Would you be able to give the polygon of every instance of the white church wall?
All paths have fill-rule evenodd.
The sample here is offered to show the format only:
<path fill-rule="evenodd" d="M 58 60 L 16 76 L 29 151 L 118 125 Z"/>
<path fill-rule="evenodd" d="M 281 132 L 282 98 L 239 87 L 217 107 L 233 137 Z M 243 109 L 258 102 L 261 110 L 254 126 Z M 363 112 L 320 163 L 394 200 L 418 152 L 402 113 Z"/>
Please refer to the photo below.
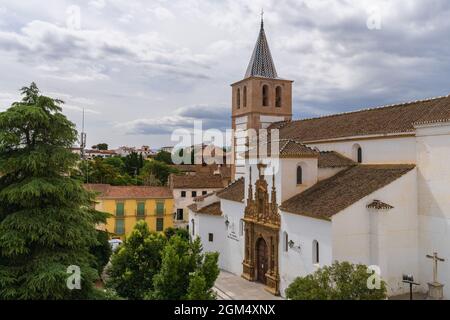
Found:
<path fill-rule="evenodd" d="M 343 170 L 347 169 L 349 167 L 339 167 L 337 168 L 319 168 L 318 171 L 318 181 L 324 180 L 333 176 Z"/>
<path fill-rule="evenodd" d="M 332 222 L 289 213 L 281 211 L 281 218 L 279 260 L 280 286 L 280 292 L 283 297 L 285 290 L 296 277 L 304 276 L 317 270 L 318 265 L 314 264 L 313 257 L 313 240 L 319 241 L 319 266 L 328 265 L 332 263 L 331 224 Z M 294 247 L 285 252 L 285 232 L 288 234 L 288 240 L 294 241 Z"/>
<path fill-rule="evenodd" d="M 444 284 L 444 299 L 450 299 L 450 192 L 450 123 L 441 123 L 416 128 L 418 175 L 419 213 L 419 237 L 420 249 L 419 254 L 420 276 L 420 280 L 423 290 L 427 290 L 427 282 L 431 282 L 433 277 L 432 272 L 433 265 L 431 260 L 425 257 L 427 254 L 431 254 L 436 251 L 440 257 L 447 260 L 444 262 L 440 262 L 438 266 L 438 281 Z"/>
<path fill-rule="evenodd" d="M 277 187 L 277 191 L 279 194 L 281 202 L 280 203 L 305 190 L 318 182 L 318 158 L 280 158 L 280 180 Z M 302 167 L 302 184 L 297 184 L 296 178 L 297 178 L 296 174 L 298 165 Z"/>
<path fill-rule="evenodd" d="M 322 151 L 335 151 L 355 161 L 357 160 L 354 148 L 355 144 L 358 144 L 362 149 L 362 157 L 363 163 L 373 164 L 384 163 L 416 163 L 416 146 L 415 137 L 401 137 L 393 138 L 387 137 L 383 139 L 378 138 L 372 139 L 330 142 L 308 144 L 309 147 L 316 147 Z"/>
<path fill-rule="evenodd" d="M 369 265 L 376 265 L 380 267 L 382 278 L 388 283 L 388 295 L 401 294 L 409 290 L 402 282 L 402 274 L 409 274 L 418 275 L 418 225 L 417 202 L 417 175 L 414 169 L 392 183 L 364 198 L 332 217 L 333 260 L 342 261 L 347 261 Z M 365 207 L 375 199 L 394 206 L 390 211 L 369 209 Z"/>
<path fill-rule="evenodd" d="M 223 231 L 223 244 L 222 249 L 220 252 L 220 268 L 240 276 L 242 272 L 242 262 L 244 258 L 244 248 L 245 242 L 244 238 L 243 225 L 241 221 L 244 215 L 244 211 L 245 207 L 243 203 L 221 199 L 221 209 L 224 216 L 220 227 Z M 225 224 L 225 217 L 229 221 L 228 228 Z"/>
<path fill-rule="evenodd" d="M 224 249 L 225 230 L 226 230 L 223 217 L 219 216 L 215 216 L 203 214 L 197 214 L 189 210 L 189 231 L 192 238 L 200 237 L 204 252 L 219 252 L 219 267 L 222 267 L 223 263 L 223 258 L 221 254 Z M 209 233 L 213 234 L 213 241 L 209 241 Z"/>

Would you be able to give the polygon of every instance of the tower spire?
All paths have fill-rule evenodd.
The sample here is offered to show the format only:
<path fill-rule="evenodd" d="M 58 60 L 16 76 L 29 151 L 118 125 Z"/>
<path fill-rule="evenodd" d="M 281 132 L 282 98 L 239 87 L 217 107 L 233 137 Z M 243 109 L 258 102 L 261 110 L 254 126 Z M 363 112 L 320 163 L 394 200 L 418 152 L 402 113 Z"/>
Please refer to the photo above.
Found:
<path fill-rule="evenodd" d="M 264 21 L 263 19 L 264 13 L 263 9 L 261 12 L 261 26 L 257 41 L 254 49 L 248 66 L 246 71 L 245 78 L 256 76 L 268 78 L 278 78 L 274 63 L 271 54 L 264 30 Z"/>

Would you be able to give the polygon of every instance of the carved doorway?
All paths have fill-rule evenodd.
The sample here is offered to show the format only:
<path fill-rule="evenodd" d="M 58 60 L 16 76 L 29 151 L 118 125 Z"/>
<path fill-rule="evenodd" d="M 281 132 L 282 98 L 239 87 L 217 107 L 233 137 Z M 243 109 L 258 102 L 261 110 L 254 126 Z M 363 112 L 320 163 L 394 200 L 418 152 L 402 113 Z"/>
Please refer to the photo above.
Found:
<path fill-rule="evenodd" d="M 256 250 L 257 254 L 257 280 L 262 283 L 266 285 L 266 273 L 268 269 L 268 250 L 267 245 L 264 239 L 260 238 L 257 242 Z"/>

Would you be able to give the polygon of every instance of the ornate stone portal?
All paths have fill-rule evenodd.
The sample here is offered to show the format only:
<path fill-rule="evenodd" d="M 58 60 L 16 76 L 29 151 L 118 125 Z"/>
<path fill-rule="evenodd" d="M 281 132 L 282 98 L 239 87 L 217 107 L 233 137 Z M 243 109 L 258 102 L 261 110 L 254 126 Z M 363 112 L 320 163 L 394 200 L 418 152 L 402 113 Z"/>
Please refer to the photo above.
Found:
<path fill-rule="evenodd" d="M 253 187 L 251 181 L 251 167 L 250 170 L 250 182 L 248 188 L 248 198 L 244 216 L 245 228 L 245 255 L 243 263 L 243 270 L 242 277 L 250 281 L 259 281 L 266 285 L 265 289 L 275 295 L 279 295 L 279 280 L 278 253 L 280 222 L 280 216 L 278 212 L 278 206 L 276 202 L 276 192 L 273 175 L 273 181 L 271 195 L 271 199 L 269 200 L 268 186 L 263 174 L 264 164 L 258 164 L 259 178 L 256 182 L 255 187 L 255 192 L 253 195 Z"/>

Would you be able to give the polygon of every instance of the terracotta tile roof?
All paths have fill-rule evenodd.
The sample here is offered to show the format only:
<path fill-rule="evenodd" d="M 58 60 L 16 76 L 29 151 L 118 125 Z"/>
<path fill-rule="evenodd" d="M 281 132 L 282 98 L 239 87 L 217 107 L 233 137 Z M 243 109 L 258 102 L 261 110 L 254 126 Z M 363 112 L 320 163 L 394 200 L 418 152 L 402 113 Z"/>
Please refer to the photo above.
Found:
<path fill-rule="evenodd" d="M 86 189 L 89 191 L 97 193 L 101 196 L 105 194 L 111 186 L 112 185 L 106 184 L 84 184 L 85 189 Z"/>
<path fill-rule="evenodd" d="M 371 203 L 366 206 L 368 208 L 380 210 L 386 210 L 393 209 L 394 207 L 379 200 L 373 200 Z"/>
<path fill-rule="evenodd" d="M 446 121 L 450 119 L 450 96 L 441 97 L 418 101 L 363 110 L 309 119 L 285 122 L 277 122 L 271 125 L 269 129 L 277 128 L 280 129 L 280 138 L 287 139 L 297 139 L 303 142 L 307 142 L 330 139 L 358 136 L 384 134 L 407 133 L 414 133 L 414 124 Z"/>
<path fill-rule="evenodd" d="M 280 208 L 284 211 L 297 214 L 329 220 L 332 216 L 379 189 L 391 183 L 413 169 L 415 165 L 358 165 L 342 171 L 334 176 L 319 182 L 310 188 L 299 194 L 283 202 Z"/>
<path fill-rule="evenodd" d="M 222 188 L 223 184 L 222 177 L 219 175 L 210 174 L 206 173 L 198 173 L 191 175 L 176 175 L 172 174 L 169 178 L 169 185 L 173 188 L 177 189 L 186 188 L 190 189 L 199 188 Z"/>
<path fill-rule="evenodd" d="M 296 139 L 281 139 L 272 141 L 269 136 L 269 140 L 266 142 L 260 142 L 261 150 L 265 150 L 270 157 L 272 151 L 273 146 L 276 148 L 275 143 L 278 143 L 278 156 L 281 158 L 311 157 L 318 157 L 319 152 L 307 146 L 300 141 Z M 253 147 L 250 152 L 256 152 L 257 148 Z"/>
<path fill-rule="evenodd" d="M 344 156 L 337 152 L 333 151 L 321 151 L 319 154 L 318 163 L 318 167 L 321 168 L 328 168 L 343 167 L 356 165 L 356 163 L 352 160 Z"/>
<path fill-rule="evenodd" d="M 167 187 L 138 186 L 113 186 L 106 184 L 85 184 L 85 188 L 91 191 L 98 192 L 100 193 L 98 197 L 105 199 L 140 199 L 157 198 L 162 199 L 173 198 L 171 190 Z"/>
<path fill-rule="evenodd" d="M 245 193 L 244 188 L 244 180 L 245 179 L 241 178 L 236 180 L 230 184 L 225 188 L 217 192 L 216 194 L 219 198 L 238 202 L 243 202 Z"/>
<path fill-rule="evenodd" d="M 197 204 L 192 204 L 188 206 L 189 209 L 199 214 L 203 214 L 216 216 L 220 216 L 222 215 L 221 206 L 220 208 L 220 203 L 219 201 L 203 207 L 199 209 L 197 209 Z"/>

